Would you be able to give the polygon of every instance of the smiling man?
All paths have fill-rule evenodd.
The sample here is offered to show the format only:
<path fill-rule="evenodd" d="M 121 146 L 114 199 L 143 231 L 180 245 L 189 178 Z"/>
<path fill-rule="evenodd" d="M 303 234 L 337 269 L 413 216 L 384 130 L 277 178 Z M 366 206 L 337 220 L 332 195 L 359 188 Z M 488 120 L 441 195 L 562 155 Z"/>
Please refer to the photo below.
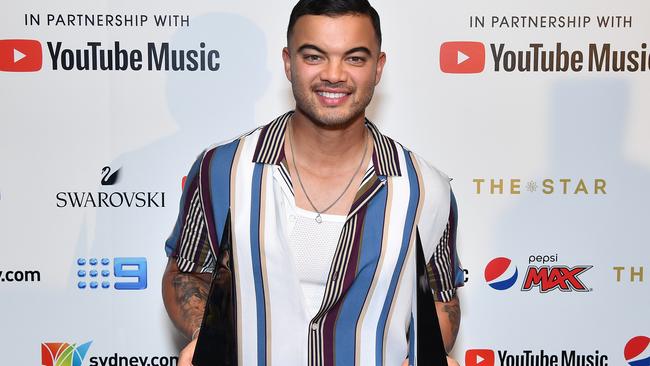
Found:
<path fill-rule="evenodd" d="M 455 288 L 463 283 L 455 246 L 456 209 L 448 178 L 414 153 L 382 133 L 364 114 L 383 72 L 387 56 L 382 52 L 379 16 L 366 0 L 302 0 L 294 7 L 288 24 L 287 47 L 282 50 L 285 73 L 292 86 L 296 107 L 267 124 L 228 143 L 209 148 L 200 155 L 190 171 L 182 197 L 178 221 L 166 245 L 169 261 L 163 280 L 163 296 L 168 313 L 178 328 L 192 340 L 181 353 L 179 366 L 190 365 L 199 338 L 199 346 L 219 354 L 219 365 L 399 365 L 408 363 L 422 365 L 434 363 L 427 353 L 440 333 L 434 319 L 438 319 L 442 335 L 439 366 L 455 341 L 461 316 Z M 201 328 L 206 302 L 209 307 Z M 212 280 L 211 299 L 207 299 Z"/>

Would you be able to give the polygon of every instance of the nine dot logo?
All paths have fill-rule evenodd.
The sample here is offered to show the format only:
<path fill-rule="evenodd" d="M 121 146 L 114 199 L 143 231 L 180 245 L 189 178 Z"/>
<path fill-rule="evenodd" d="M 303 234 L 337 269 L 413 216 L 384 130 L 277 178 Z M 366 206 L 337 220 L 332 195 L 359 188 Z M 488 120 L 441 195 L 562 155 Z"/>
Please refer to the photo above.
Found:
<path fill-rule="evenodd" d="M 629 340 L 624 349 L 624 355 L 625 359 L 630 366 L 650 366 L 650 338 L 645 336 L 638 336 Z"/>
<path fill-rule="evenodd" d="M 497 290 L 506 290 L 513 286 L 518 277 L 518 271 L 516 267 L 509 258 L 501 257 L 497 257 L 488 263 L 485 269 L 485 279 L 489 286 Z"/>
<path fill-rule="evenodd" d="M 108 258 L 78 258 L 76 263 L 78 267 L 77 274 L 78 281 L 76 286 L 80 289 L 95 289 L 99 288 L 106 289 L 111 289 L 111 283 L 116 290 L 142 290 L 147 288 L 147 262 L 145 257 L 115 257 L 112 261 Z"/>

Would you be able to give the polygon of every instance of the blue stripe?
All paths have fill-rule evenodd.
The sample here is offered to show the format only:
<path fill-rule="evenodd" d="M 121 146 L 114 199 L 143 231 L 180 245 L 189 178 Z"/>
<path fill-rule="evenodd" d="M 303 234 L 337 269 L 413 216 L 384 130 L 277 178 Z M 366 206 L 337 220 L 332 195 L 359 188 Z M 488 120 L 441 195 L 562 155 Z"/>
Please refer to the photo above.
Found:
<path fill-rule="evenodd" d="M 223 232 L 228 209 L 230 206 L 230 183 L 232 163 L 240 141 L 238 139 L 225 145 L 219 146 L 214 153 L 210 167 L 210 190 L 215 223 L 216 235 L 220 238 Z"/>
<path fill-rule="evenodd" d="M 172 233 L 165 243 L 165 249 L 167 257 L 171 255 L 178 245 L 180 238 L 184 219 L 187 214 L 184 208 L 187 199 L 192 199 L 187 197 L 189 188 L 193 180 L 197 179 L 198 173 L 204 153 L 202 153 L 193 164 L 187 176 L 186 182 L 182 193 L 179 208 L 179 213 Z"/>
<path fill-rule="evenodd" d="M 632 361 L 628 361 L 630 366 L 649 366 L 650 364 L 650 357 L 646 357 L 648 358 Z"/>
<path fill-rule="evenodd" d="M 262 175 L 264 164 L 257 163 L 254 168 L 252 184 L 250 224 L 250 239 L 253 273 L 255 288 L 257 323 L 257 352 L 258 360 L 257 365 L 261 366 L 266 365 L 266 338 L 265 299 L 262 275 L 261 267 L 260 248 L 260 231 L 259 233 L 261 195 Z"/>
<path fill-rule="evenodd" d="M 415 230 L 415 216 L 417 209 L 420 194 L 419 187 L 418 178 L 409 153 L 403 150 L 404 152 L 410 188 L 410 194 L 408 208 L 405 221 L 401 249 L 391 281 L 388 293 L 378 323 L 376 335 L 376 365 L 384 365 L 383 355 L 382 351 L 384 347 L 383 341 L 383 337 L 386 325 L 388 314 L 391 307 L 398 280 L 404 263 L 412 232 Z"/>
<path fill-rule="evenodd" d="M 367 295 L 373 280 L 381 252 L 384 219 L 387 197 L 387 190 L 385 186 L 377 192 L 375 197 L 370 202 L 365 213 L 360 241 L 359 263 L 356 278 L 346 294 L 340 309 L 335 329 L 335 365 L 354 365 L 356 337 L 356 326 Z"/>

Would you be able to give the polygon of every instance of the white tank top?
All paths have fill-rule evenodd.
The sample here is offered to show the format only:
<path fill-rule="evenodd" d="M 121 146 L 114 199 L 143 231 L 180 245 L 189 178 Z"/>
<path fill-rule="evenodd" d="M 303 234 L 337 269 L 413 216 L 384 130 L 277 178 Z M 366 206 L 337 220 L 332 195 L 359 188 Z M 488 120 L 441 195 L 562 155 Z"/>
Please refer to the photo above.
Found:
<path fill-rule="evenodd" d="M 316 213 L 296 207 L 293 212 L 288 212 L 289 242 L 289 249 L 293 256 L 300 285 L 304 296 L 305 310 L 307 315 L 310 319 L 314 317 L 320 308 L 331 264 L 346 217 L 342 215 L 336 215 L 320 214 L 323 219 L 321 223 L 316 222 Z"/>

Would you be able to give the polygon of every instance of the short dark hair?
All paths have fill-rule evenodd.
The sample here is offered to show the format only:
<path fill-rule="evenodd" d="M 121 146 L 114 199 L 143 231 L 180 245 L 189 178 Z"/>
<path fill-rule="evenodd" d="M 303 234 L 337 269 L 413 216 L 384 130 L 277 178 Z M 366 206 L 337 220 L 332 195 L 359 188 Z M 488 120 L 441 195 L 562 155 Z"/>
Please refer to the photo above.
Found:
<path fill-rule="evenodd" d="M 291 13 L 287 30 L 287 44 L 289 43 L 289 39 L 292 34 L 296 22 L 301 16 L 308 15 L 324 15 L 333 17 L 351 14 L 358 15 L 365 15 L 369 17 L 372 23 L 379 46 L 381 46 L 382 40 L 379 14 L 370 4 L 367 0 L 300 0 L 294 7 Z"/>

